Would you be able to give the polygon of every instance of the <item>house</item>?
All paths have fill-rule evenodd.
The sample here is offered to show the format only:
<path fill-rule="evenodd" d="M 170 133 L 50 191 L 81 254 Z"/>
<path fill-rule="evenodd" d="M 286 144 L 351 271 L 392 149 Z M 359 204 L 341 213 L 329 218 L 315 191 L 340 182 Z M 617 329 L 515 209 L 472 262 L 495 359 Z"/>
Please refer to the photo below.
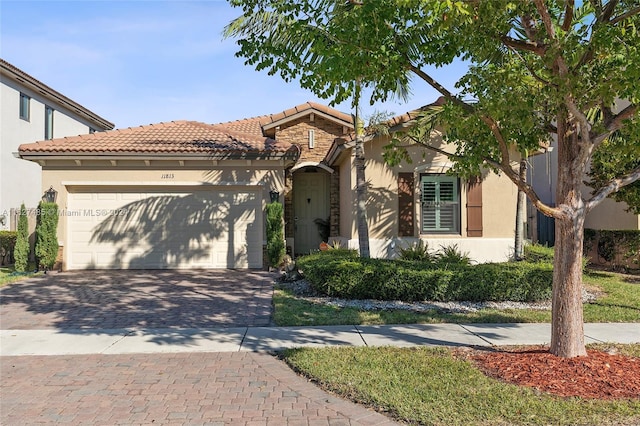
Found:
<path fill-rule="evenodd" d="M 558 162 L 557 139 L 554 137 L 549 146 L 542 155 L 537 155 L 530 158 L 530 166 L 528 170 L 528 179 L 543 202 L 555 207 L 556 199 L 555 189 L 557 184 L 558 170 Z M 586 229 L 601 230 L 640 230 L 640 216 L 628 211 L 629 207 L 626 203 L 607 198 L 587 214 L 584 225 Z M 554 235 L 554 222 L 552 218 L 545 217 L 530 207 L 529 221 L 532 226 L 533 240 L 544 244 L 553 245 L 555 240 Z M 584 184 L 582 192 L 585 198 L 590 198 L 593 189 Z M 621 100 L 617 105 L 620 110 L 630 103 Z"/>
<path fill-rule="evenodd" d="M 20 145 L 20 158 L 41 164 L 44 187 L 54 187 L 61 210 L 58 234 L 65 269 L 106 268 L 263 268 L 265 239 L 264 210 L 269 200 L 278 199 L 285 207 L 285 235 L 289 251 L 298 255 L 317 249 L 327 228 L 330 240 L 337 240 L 347 247 L 357 247 L 354 147 L 350 137 L 353 131 L 352 116 L 310 101 L 280 113 L 216 124 L 179 121 L 50 140 Z M 444 174 L 452 166 L 443 156 L 412 148 L 413 163 L 390 167 L 381 159 L 386 137 L 375 137 L 365 142 L 369 229 L 372 256 L 393 257 L 397 248 L 423 238 L 434 248 L 455 244 L 478 262 L 508 259 L 513 241 L 517 190 L 506 177 L 487 173 L 472 182 Z M 395 119 L 398 125 L 411 120 L 411 113 Z M 446 146 L 436 133 L 433 140 Z"/>
<path fill-rule="evenodd" d="M 10 225 L 11 210 L 17 211 L 24 201 L 27 208 L 35 208 L 43 195 L 41 169 L 38 164 L 22 161 L 14 155 L 18 150 L 19 144 L 40 140 L 44 140 L 113 129 L 114 124 L 99 116 L 4 60 L 0 59 L 0 135 L 0 229 L 8 229 Z"/>

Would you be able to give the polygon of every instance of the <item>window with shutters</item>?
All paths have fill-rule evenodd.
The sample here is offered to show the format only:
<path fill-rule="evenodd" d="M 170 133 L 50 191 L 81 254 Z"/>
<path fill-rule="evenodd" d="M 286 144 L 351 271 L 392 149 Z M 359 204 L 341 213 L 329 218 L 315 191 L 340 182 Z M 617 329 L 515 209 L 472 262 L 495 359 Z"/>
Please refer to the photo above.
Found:
<path fill-rule="evenodd" d="M 457 177 L 442 175 L 421 175 L 421 207 L 422 213 L 421 233 L 435 233 L 460 234 L 460 202 L 459 181 Z"/>

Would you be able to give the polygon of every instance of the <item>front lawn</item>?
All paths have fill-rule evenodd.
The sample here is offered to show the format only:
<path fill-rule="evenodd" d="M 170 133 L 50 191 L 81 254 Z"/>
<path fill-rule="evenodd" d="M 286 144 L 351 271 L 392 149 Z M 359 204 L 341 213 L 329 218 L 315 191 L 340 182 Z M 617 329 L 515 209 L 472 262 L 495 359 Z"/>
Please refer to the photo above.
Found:
<path fill-rule="evenodd" d="M 455 358 L 447 348 L 405 348 L 331 347 L 319 349 L 305 348 L 285 351 L 282 356 L 290 366 L 325 389 L 356 402 L 370 406 L 404 422 L 412 424 L 455 425 L 579 425 L 625 425 L 640 424 L 640 399 L 628 400 L 606 401 L 556 397 L 527 388 L 504 383 L 486 376 L 469 362 Z M 628 345 L 627 355 L 637 356 L 640 351 L 640 345 Z"/>
<path fill-rule="evenodd" d="M 527 309 L 485 309 L 470 313 L 447 313 L 436 310 L 419 313 L 398 310 L 368 311 L 351 308 L 342 308 L 309 302 L 297 297 L 290 291 L 278 288 L 274 294 L 274 322 L 280 326 L 309 325 L 363 325 L 429 323 L 493 323 L 516 322 L 551 322 L 551 312 Z M 584 282 L 586 286 L 599 294 L 597 301 L 584 305 L 584 317 L 586 322 L 640 322 L 640 276 L 634 276 L 587 270 L 584 275 Z"/>
<path fill-rule="evenodd" d="M 37 273 L 30 272 L 22 273 L 17 273 L 12 265 L 10 266 L 4 266 L 0 267 L 0 287 L 11 283 L 29 278 L 33 276 L 37 275 Z M 32 271 L 36 268 L 35 267 L 27 269 Z"/>

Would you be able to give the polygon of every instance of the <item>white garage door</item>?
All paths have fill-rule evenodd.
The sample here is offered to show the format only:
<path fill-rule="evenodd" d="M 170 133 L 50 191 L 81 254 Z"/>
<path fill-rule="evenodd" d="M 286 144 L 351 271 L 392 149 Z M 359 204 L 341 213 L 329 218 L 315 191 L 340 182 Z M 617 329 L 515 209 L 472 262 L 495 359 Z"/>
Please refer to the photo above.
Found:
<path fill-rule="evenodd" d="M 252 190 L 221 188 L 217 187 L 204 189 L 182 188 L 157 190 L 137 187 L 115 188 L 75 187 L 69 189 L 67 209 L 65 213 L 67 225 L 67 242 L 65 250 L 68 269 L 164 269 L 197 268 L 262 268 L 262 225 L 261 198 Z"/>

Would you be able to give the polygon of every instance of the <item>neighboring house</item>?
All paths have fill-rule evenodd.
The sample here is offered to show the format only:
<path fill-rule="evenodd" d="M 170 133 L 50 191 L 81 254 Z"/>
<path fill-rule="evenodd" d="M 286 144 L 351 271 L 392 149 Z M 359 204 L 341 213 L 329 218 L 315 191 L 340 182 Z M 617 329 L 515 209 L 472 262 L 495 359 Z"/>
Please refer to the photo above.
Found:
<path fill-rule="evenodd" d="M 4 226 L 0 223 L 0 229 L 7 229 L 10 224 L 11 209 L 18 210 L 23 201 L 28 208 L 35 208 L 43 195 L 42 180 L 40 165 L 23 161 L 14 156 L 20 144 L 36 141 L 113 129 L 114 125 L 7 62 L 0 58 L 0 216 L 4 217 Z"/>
<path fill-rule="evenodd" d="M 353 161 L 352 116 L 315 103 L 306 103 L 280 113 L 213 125 L 184 121 L 159 124 L 20 145 L 20 156 L 43 166 L 43 186 L 55 188 L 61 210 L 58 239 L 63 247 L 64 267 L 68 269 L 99 268 L 263 268 L 265 236 L 264 216 L 265 204 L 277 197 L 285 205 L 285 233 L 288 249 L 297 256 L 318 249 L 322 231 L 349 247 L 357 248 L 355 173 Z M 434 249 L 454 243 L 478 262 L 495 261 L 508 259 L 513 243 L 517 190 L 506 177 L 485 173 L 482 180 L 471 182 L 444 174 L 451 166 L 446 158 L 412 147 L 413 163 L 390 167 L 382 160 L 382 148 L 388 139 L 376 136 L 365 143 L 369 227 L 372 256 L 393 257 L 398 247 L 423 239 Z M 411 113 L 394 119 L 399 126 L 411 120 Z"/>
<path fill-rule="evenodd" d="M 530 157 L 530 165 L 528 171 L 528 179 L 543 202 L 555 207 L 556 199 L 556 189 L 558 174 L 558 158 L 557 141 L 555 137 L 544 153 Z M 585 221 L 585 228 L 597 230 L 640 230 L 640 216 L 627 211 L 629 207 L 625 202 L 618 202 L 608 197 L 588 214 Z M 544 244 L 553 245 L 555 240 L 554 231 L 554 219 L 543 216 L 530 206 L 529 223 L 533 227 L 531 235 L 534 240 Z M 589 198 L 593 190 L 585 184 L 583 190 L 584 197 Z M 620 102 L 618 108 L 625 108 L 629 102 Z"/>

